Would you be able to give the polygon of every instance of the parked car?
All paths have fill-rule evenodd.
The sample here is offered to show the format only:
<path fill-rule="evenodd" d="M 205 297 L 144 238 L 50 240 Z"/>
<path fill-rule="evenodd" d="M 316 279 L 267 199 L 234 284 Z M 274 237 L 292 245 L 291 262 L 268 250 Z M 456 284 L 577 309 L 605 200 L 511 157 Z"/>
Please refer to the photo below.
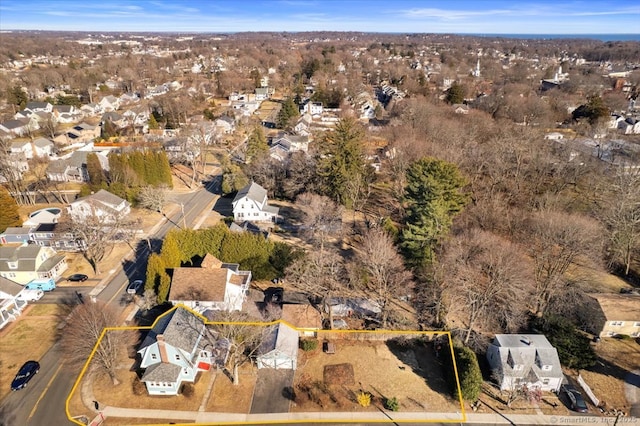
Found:
<path fill-rule="evenodd" d="M 27 383 L 32 379 L 34 375 L 38 373 L 40 368 L 40 364 L 36 361 L 30 360 L 25 363 L 20 369 L 11 384 L 11 390 L 16 391 L 23 388 L 27 386 Z"/>
<path fill-rule="evenodd" d="M 566 385 L 562 385 L 562 390 L 566 395 L 569 402 L 570 408 L 574 411 L 584 413 L 588 412 L 588 407 L 581 393 L 573 386 L 569 384 L 564 384 Z"/>
<path fill-rule="evenodd" d="M 79 282 L 83 282 L 87 280 L 88 278 L 88 276 L 84 274 L 73 274 L 67 278 L 67 281 Z"/>
<path fill-rule="evenodd" d="M 128 285 L 126 291 L 129 294 L 136 294 L 141 290 L 143 285 L 143 281 L 141 280 L 135 280 Z"/>

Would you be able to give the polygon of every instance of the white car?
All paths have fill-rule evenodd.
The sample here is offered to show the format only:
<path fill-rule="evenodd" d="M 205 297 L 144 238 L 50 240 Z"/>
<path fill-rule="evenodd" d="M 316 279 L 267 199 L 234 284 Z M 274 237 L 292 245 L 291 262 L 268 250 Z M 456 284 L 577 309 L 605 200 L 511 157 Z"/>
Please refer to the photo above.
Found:
<path fill-rule="evenodd" d="M 44 293 L 42 290 L 30 289 L 24 289 L 18 294 L 18 298 L 27 301 L 36 301 L 43 297 Z"/>
<path fill-rule="evenodd" d="M 127 293 L 130 294 L 134 295 L 138 293 L 141 289 L 143 285 L 143 281 L 141 280 L 135 280 L 129 284 L 126 290 Z"/>

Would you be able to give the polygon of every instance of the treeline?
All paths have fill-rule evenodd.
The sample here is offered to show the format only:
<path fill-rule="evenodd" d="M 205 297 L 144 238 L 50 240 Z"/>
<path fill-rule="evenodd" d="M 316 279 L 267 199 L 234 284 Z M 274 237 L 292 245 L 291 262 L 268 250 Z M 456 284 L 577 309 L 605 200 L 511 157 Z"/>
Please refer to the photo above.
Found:
<path fill-rule="evenodd" d="M 250 270 L 254 280 L 271 279 L 283 276 L 285 270 L 300 254 L 297 250 L 286 244 L 265 239 L 262 235 L 258 235 L 247 232 L 232 232 L 222 223 L 213 227 L 195 230 L 191 229 L 177 230 L 170 231 L 165 237 L 160 254 L 155 253 L 150 256 L 147 268 L 145 289 L 156 291 L 158 303 L 166 302 L 170 287 L 172 268 L 184 266 L 198 266 L 206 255 L 210 254 L 226 263 L 238 263 L 241 270 Z"/>
<path fill-rule="evenodd" d="M 104 189 L 118 196 L 131 202 L 135 202 L 138 193 L 142 187 L 151 186 L 156 187 L 165 186 L 169 188 L 173 188 L 170 164 L 164 151 L 152 150 L 137 150 L 130 152 L 109 154 L 108 158 L 109 170 L 103 168 L 97 154 L 91 153 L 87 155 L 87 170 L 89 177 L 89 182 L 82 187 L 80 195 L 84 196 L 101 189 Z"/>

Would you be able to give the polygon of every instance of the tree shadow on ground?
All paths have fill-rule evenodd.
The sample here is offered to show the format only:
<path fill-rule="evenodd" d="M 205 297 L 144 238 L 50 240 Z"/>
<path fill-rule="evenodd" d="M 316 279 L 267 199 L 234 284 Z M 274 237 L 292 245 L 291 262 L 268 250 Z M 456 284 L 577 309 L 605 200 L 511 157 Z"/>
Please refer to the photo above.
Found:
<path fill-rule="evenodd" d="M 438 393 L 450 395 L 451 390 L 445 375 L 445 367 L 442 361 L 442 357 L 451 355 L 448 351 L 441 350 L 436 353 L 435 343 L 422 338 L 407 339 L 405 338 L 395 338 L 386 342 L 388 348 L 398 359 L 401 362 L 398 367 L 399 369 L 410 368 L 416 374 L 424 379 L 429 388 Z"/>
<path fill-rule="evenodd" d="M 233 216 L 233 209 L 232 205 L 233 197 L 227 196 L 220 196 L 216 201 L 213 207 L 213 211 L 218 212 L 221 216 L 226 217 Z"/>

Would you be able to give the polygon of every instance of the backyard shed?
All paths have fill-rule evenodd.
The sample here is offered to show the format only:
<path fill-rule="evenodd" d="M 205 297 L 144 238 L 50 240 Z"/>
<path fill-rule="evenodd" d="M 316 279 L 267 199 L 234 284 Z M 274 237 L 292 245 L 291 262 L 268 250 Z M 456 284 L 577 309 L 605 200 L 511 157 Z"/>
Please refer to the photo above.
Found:
<path fill-rule="evenodd" d="M 297 331 L 283 323 L 279 324 L 271 328 L 259 350 L 259 354 L 257 358 L 257 368 L 290 369 L 295 370 L 297 366 L 297 356 L 298 352 L 299 336 Z"/>

